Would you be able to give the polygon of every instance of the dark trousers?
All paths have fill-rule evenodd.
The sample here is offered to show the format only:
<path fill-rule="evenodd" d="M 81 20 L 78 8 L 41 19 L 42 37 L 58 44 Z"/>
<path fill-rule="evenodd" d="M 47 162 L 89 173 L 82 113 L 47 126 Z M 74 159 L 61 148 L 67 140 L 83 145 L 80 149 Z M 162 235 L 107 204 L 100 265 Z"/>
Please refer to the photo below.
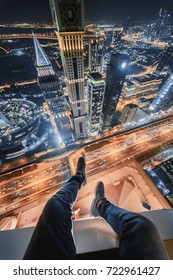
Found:
<path fill-rule="evenodd" d="M 36 226 L 26 251 L 23 259 L 38 260 L 71 260 L 76 259 L 76 247 L 74 242 L 73 233 L 72 209 L 82 183 L 82 179 L 81 176 L 76 175 L 69 180 L 60 191 L 55 194 L 46 204 Z M 122 209 L 110 203 L 108 200 L 104 200 L 99 207 L 99 215 L 104 218 L 114 231 L 120 235 L 120 255 L 121 259 L 168 259 L 166 250 L 157 230 L 153 223 L 141 215 Z"/>

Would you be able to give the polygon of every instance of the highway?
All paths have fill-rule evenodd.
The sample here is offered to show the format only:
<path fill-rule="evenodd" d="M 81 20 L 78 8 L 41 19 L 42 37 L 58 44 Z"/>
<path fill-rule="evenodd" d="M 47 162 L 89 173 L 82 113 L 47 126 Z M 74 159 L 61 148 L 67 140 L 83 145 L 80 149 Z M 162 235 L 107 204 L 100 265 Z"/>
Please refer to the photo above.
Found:
<path fill-rule="evenodd" d="M 18 176 L 13 177 L 13 173 L 17 173 L 14 171 L 9 174 L 7 172 L 6 177 L 7 179 L 3 181 L 0 186 L 0 197 L 1 201 L 0 208 L 0 212 L 1 214 L 5 212 L 26 204 L 27 203 L 34 201 L 40 197 L 51 192 L 56 192 L 70 176 L 69 170 L 69 166 L 67 161 L 68 160 L 64 158 L 62 162 L 58 160 L 54 163 L 51 162 L 31 165 L 30 168 L 21 168 Z"/>
<path fill-rule="evenodd" d="M 115 127 L 111 130 L 105 132 L 101 135 L 99 135 L 95 138 L 96 140 L 89 139 L 82 141 L 84 142 L 79 141 L 78 143 L 73 143 L 64 149 L 59 150 L 55 149 L 47 149 L 49 150 L 43 152 L 37 153 L 33 156 L 24 157 L 19 159 L 14 160 L 10 162 L 4 163 L 4 164 L 0 166 L 0 174 L 4 174 L 10 171 L 10 172 L 17 169 L 17 168 L 26 166 L 30 164 L 37 163 L 38 163 L 45 160 L 49 158 L 51 160 L 52 157 L 58 156 L 62 154 L 67 154 L 74 151 L 89 145 L 91 145 L 98 142 L 99 141 L 108 140 L 113 137 L 116 137 L 117 140 L 119 136 L 124 135 L 128 137 L 129 132 L 130 134 L 137 131 L 143 131 L 148 128 L 158 126 L 163 123 L 171 123 L 173 120 L 173 115 L 169 115 L 167 116 L 166 116 L 161 119 L 152 120 L 149 122 L 145 124 L 140 125 L 130 129 L 124 128 L 122 126 L 118 127 L 118 126 Z"/>
<path fill-rule="evenodd" d="M 169 143 L 173 142 L 173 123 L 169 120 L 168 124 L 161 124 L 154 127 L 150 127 L 134 132 L 128 133 L 128 137 L 126 134 L 115 137 L 113 137 L 109 140 L 101 142 L 84 147 L 84 151 L 88 164 L 87 172 L 88 176 L 92 175 L 98 172 L 103 169 L 108 168 L 112 166 L 121 162 L 125 162 L 127 159 L 134 158 L 145 153 Z M 73 158 L 74 166 L 75 166 L 77 159 Z"/>
<path fill-rule="evenodd" d="M 23 38 L 27 39 L 35 37 L 39 39 L 40 39 L 57 40 L 57 36 L 53 33 L 52 32 L 48 34 L 44 33 L 34 33 L 34 35 L 31 33 L 27 33 L 11 34 L 0 34 L 0 38 L 1 40 L 18 39 L 23 39 Z M 97 36 L 95 35 L 89 34 L 85 34 L 85 37 L 94 38 Z"/>
<path fill-rule="evenodd" d="M 172 118 L 167 118 L 167 119 L 158 123 L 133 131 L 124 132 L 119 135 L 106 137 L 106 139 L 94 141 L 90 144 L 86 144 L 80 149 L 75 152 L 75 150 L 68 158 L 68 154 L 61 155 L 61 158 L 43 162 L 41 163 L 35 163 L 27 167 L 20 168 L 18 172 L 18 176 L 13 177 L 13 175 L 16 171 L 9 172 L 2 176 L 0 176 L 1 183 L 0 188 L 0 197 L 1 201 L 0 208 L 0 214 L 2 214 L 27 204 L 49 194 L 50 196 L 58 190 L 70 176 L 70 170 L 72 174 L 75 172 L 76 164 L 78 157 L 83 153 L 85 154 L 87 165 L 87 176 L 95 175 L 98 174 L 98 179 L 103 170 L 107 170 L 109 173 L 109 168 L 123 162 L 125 163 L 127 159 L 135 158 L 139 156 L 169 143 L 173 142 L 173 127 Z"/>
<path fill-rule="evenodd" d="M 128 134 L 134 133 L 138 131 L 142 131 L 143 134 L 146 129 L 158 126 L 161 124 L 166 123 L 170 123 L 170 125 L 173 121 L 173 116 L 171 112 L 171 115 L 166 116 L 160 119 L 153 120 L 149 120 L 148 123 L 142 124 L 141 125 L 129 128 L 125 127 L 120 127 L 116 126 L 112 129 L 105 132 L 104 131 L 102 136 L 98 135 L 96 140 L 87 140 L 89 143 L 80 144 L 79 147 L 84 147 L 84 146 L 93 144 L 99 142 L 97 141 L 107 140 L 110 138 L 115 137 L 113 136 L 118 137 L 122 135 L 124 135 L 128 136 Z"/>

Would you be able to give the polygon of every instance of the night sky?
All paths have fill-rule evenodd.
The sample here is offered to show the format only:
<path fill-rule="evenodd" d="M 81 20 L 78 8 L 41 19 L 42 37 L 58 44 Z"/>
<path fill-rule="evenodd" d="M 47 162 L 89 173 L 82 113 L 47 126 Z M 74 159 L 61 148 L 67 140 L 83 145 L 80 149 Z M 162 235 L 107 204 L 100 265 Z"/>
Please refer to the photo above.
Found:
<path fill-rule="evenodd" d="M 152 21 L 157 18 L 158 12 L 161 7 L 166 8 L 171 14 L 171 21 L 173 21 L 173 0 L 85 0 L 85 21 L 99 21 L 104 20 L 108 22 L 115 22 L 124 21 L 129 15 L 132 21 L 143 21 L 148 20 Z M 0 0 L 0 23 L 25 22 L 52 22 L 52 20 L 49 5 L 49 0 Z"/>

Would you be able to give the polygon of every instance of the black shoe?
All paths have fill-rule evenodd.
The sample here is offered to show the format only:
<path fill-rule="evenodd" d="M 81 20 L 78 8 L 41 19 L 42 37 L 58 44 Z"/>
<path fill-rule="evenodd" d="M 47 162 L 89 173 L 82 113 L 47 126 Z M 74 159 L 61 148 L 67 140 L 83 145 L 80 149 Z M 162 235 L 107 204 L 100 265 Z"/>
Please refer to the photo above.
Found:
<path fill-rule="evenodd" d="M 77 166 L 76 174 L 81 174 L 83 178 L 83 183 L 81 184 L 85 185 L 87 181 L 86 174 L 86 162 L 84 157 L 81 157 L 78 159 Z"/>
<path fill-rule="evenodd" d="M 104 185 L 103 182 L 99 181 L 96 186 L 94 194 L 95 194 L 95 198 L 94 196 L 92 203 L 91 204 L 90 211 L 90 215 L 96 217 L 100 216 L 99 215 L 98 208 L 99 205 L 98 204 L 100 200 L 106 200 L 105 195 L 104 189 Z"/>

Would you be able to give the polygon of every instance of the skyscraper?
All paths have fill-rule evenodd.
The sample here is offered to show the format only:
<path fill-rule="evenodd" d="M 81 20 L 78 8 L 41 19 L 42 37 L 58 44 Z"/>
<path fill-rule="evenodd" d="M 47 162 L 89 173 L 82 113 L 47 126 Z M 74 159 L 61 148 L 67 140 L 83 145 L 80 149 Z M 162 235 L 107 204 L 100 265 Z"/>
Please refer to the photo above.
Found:
<path fill-rule="evenodd" d="M 168 23 L 170 16 L 170 14 L 168 14 L 167 10 L 160 9 L 158 17 L 156 22 L 154 23 L 149 24 L 144 31 L 144 37 L 148 40 L 154 40 L 159 39 L 170 35 L 169 30 Z"/>
<path fill-rule="evenodd" d="M 165 48 L 159 60 L 159 63 L 156 70 L 156 73 L 160 73 L 159 74 L 163 72 L 165 72 L 170 75 L 173 70 L 173 46 L 170 44 L 168 44 Z"/>
<path fill-rule="evenodd" d="M 89 58 L 88 56 L 89 66 L 89 71 L 92 71 L 93 72 L 98 70 L 98 58 L 99 44 L 98 39 L 90 39 L 89 42 L 89 50 L 88 54 Z"/>
<path fill-rule="evenodd" d="M 167 11 L 167 10 L 160 9 L 159 14 L 159 16 L 156 23 L 156 30 L 155 28 L 157 38 L 161 38 L 166 36 L 167 34 L 167 26 L 166 26 L 169 20 L 170 16 L 170 15 Z"/>
<path fill-rule="evenodd" d="M 121 92 L 128 68 L 129 60 L 128 56 L 121 54 L 112 54 L 111 57 L 110 62 L 107 67 L 106 80 L 106 87 L 104 100 L 102 114 L 102 128 L 103 130 L 110 127 L 112 124 L 113 119 L 117 104 L 118 103 Z"/>
<path fill-rule="evenodd" d="M 34 44 L 36 56 L 36 65 L 38 76 L 38 82 L 45 99 L 49 106 L 52 112 L 56 117 L 60 117 L 64 115 L 65 113 L 65 99 L 63 95 L 63 92 L 61 84 L 58 81 L 55 75 L 55 73 L 52 67 L 51 63 L 47 57 L 37 38 L 34 37 L 33 40 L 34 40 Z"/>
<path fill-rule="evenodd" d="M 88 75 L 88 80 L 87 84 L 88 90 L 88 134 L 92 136 L 96 136 L 99 133 L 101 125 L 101 115 L 103 104 L 104 95 L 105 89 L 105 83 L 104 78 L 101 74 L 97 72 L 93 72 Z"/>
<path fill-rule="evenodd" d="M 149 108 L 149 111 L 152 112 L 158 112 L 159 110 L 163 110 L 163 111 L 167 110 L 173 106 L 173 74 L 171 74 L 161 88 L 157 96 L 152 103 Z"/>
<path fill-rule="evenodd" d="M 130 23 L 131 18 L 130 20 L 130 16 L 129 15 L 126 19 L 124 26 L 124 27 L 123 31 L 125 35 L 128 35 L 129 31 Z"/>
<path fill-rule="evenodd" d="M 55 75 L 55 73 L 50 62 L 45 53 L 43 49 L 40 45 L 38 39 L 34 37 L 33 39 L 34 41 L 34 45 L 36 57 L 36 65 L 38 76 L 38 82 L 46 103 L 44 106 L 45 110 L 46 110 L 50 117 L 51 122 L 54 129 L 54 133 L 55 133 L 58 139 L 59 145 L 61 146 L 63 145 L 58 128 L 56 122 L 58 118 L 65 117 L 65 99 L 63 95 L 62 88 Z"/>
<path fill-rule="evenodd" d="M 72 113 L 72 117 L 74 126 L 75 138 L 77 139 L 86 136 L 86 102 L 85 98 L 84 77 L 84 48 L 83 44 L 84 32 L 84 5 L 83 0 L 50 0 L 50 5 L 54 24 L 57 30 L 56 34 L 58 38 L 64 70 L 65 80 L 67 87 L 69 101 Z"/>

